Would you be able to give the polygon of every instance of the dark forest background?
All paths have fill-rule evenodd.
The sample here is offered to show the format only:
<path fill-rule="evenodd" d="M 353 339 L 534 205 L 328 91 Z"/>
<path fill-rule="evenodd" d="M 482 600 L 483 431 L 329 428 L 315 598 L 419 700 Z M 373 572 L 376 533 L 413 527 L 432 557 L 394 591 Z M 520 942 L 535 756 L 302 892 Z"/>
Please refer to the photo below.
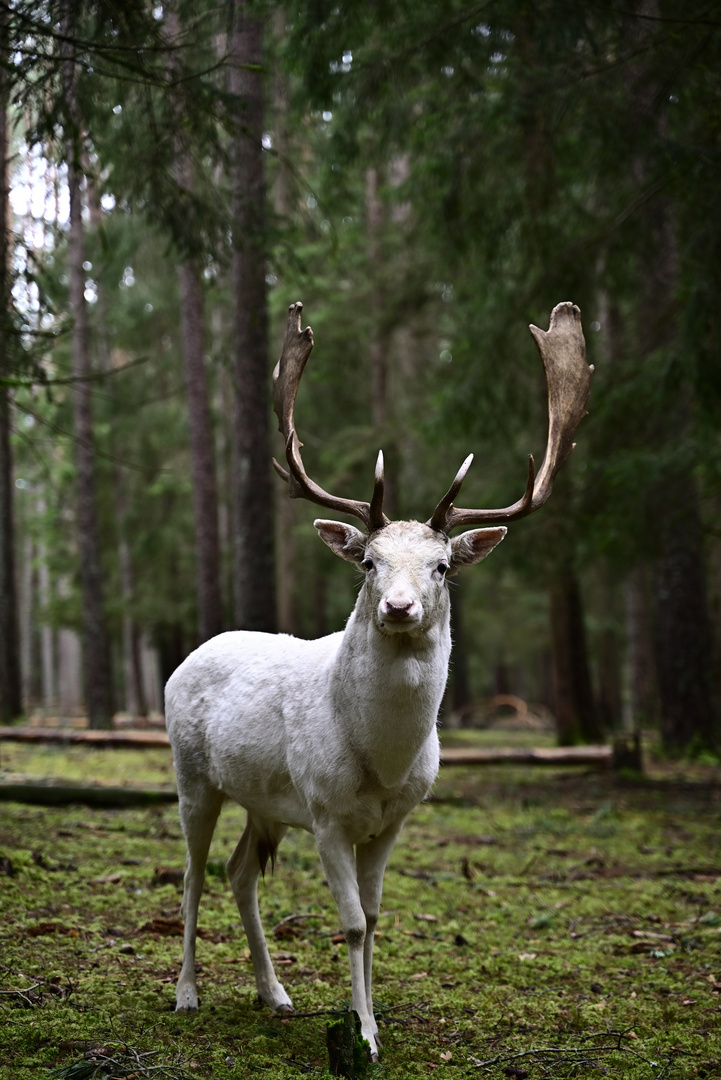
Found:
<path fill-rule="evenodd" d="M 271 379 L 289 304 L 300 299 L 317 340 L 296 410 L 308 470 L 328 491 L 368 499 L 377 449 L 384 448 L 391 515 L 427 518 L 469 450 L 477 456 L 464 488 L 465 505 L 505 506 L 523 493 L 528 452 L 541 457 L 546 437 L 546 386 L 527 324 L 545 326 L 556 302 L 579 304 L 595 379 L 577 447 L 543 512 L 516 524 L 489 564 L 461 575 L 453 593 L 455 653 L 444 719 L 473 723 L 487 703 L 512 695 L 554 720 L 560 743 L 598 740 L 625 729 L 657 728 L 668 753 L 714 754 L 719 744 L 720 545 L 721 19 L 715 4 L 690 0 L 579 3 L 545 0 L 306 2 L 21 0 L 0 4 L 0 449 L 0 719 L 87 712 L 92 727 L 108 726 L 117 711 L 141 717 L 161 708 L 161 683 L 197 643 L 227 628 L 249 628 L 314 636 L 341 628 L 354 602 L 354 575 L 317 542 L 312 505 L 291 502 L 270 461 L 284 452 L 271 415 Z"/>

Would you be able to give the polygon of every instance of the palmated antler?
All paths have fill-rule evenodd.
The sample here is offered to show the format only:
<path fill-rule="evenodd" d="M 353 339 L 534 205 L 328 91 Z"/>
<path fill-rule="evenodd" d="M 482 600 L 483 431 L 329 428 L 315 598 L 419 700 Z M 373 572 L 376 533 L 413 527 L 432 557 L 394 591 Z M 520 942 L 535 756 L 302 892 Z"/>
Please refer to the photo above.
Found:
<path fill-rule="evenodd" d="M 286 440 L 286 457 L 289 469 L 284 469 L 274 458 L 273 463 L 278 473 L 289 485 L 291 498 L 303 498 L 335 511 L 355 516 L 362 521 L 370 533 L 388 524 L 389 520 L 383 512 L 384 474 L 382 451 L 378 455 L 373 496 L 370 503 L 341 498 L 328 493 L 307 476 L 300 453 L 302 445 L 296 433 L 294 423 L 294 405 L 303 370 L 313 347 L 313 334 L 310 326 L 301 331 L 302 302 L 290 305 L 281 358 L 276 366 L 273 376 L 274 409 L 279 421 L 279 430 Z"/>
<path fill-rule="evenodd" d="M 503 509 L 462 509 L 454 507 L 453 503 L 473 459 L 473 454 L 466 458 L 447 493 L 440 502 L 427 524 L 435 530 L 446 533 L 459 526 L 502 523 L 524 517 L 542 506 L 550 495 L 555 476 L 574 448 L 573 438 L 581 419 L 585 416 L 593 367 L 585 363 L 585 346 L 579 307 L 566 302 L 557 305 L 551 313 L 549 331 L 544 331 L 531 324 L 530 329 L 543 360 L 548 390 L 549 426 L 546 454 L 541 470 L 536 477 L 533 457 L 529 456 L 529 474 L 525 493 L 517 502 Z"/>

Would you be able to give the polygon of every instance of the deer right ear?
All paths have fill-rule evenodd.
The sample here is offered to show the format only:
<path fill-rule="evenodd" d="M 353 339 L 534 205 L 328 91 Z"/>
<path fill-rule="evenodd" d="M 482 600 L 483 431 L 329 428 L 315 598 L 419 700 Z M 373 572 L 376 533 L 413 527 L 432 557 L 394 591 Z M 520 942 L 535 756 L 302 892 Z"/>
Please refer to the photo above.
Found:
<path fill-rule="evenodd" d="M 367 536 L 352 525 L 330 520 L 316 519 L 313 526 L 318 530 L 321 538 L 332 551 L 345 560 L 359 565 L 365 556 Z"/>

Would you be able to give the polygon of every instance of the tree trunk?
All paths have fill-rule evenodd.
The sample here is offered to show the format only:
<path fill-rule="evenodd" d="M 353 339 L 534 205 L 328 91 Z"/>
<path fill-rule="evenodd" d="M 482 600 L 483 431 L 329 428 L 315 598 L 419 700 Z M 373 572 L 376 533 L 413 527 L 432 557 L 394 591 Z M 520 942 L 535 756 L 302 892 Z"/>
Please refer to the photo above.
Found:
<path fill-rule="evenodd" d="M 673 752 L 691 748 L 717 748 L 719 715 L 710 618 L 708 606 L 701 522 L 693 466 L 680 459 L 666 467 L 650 494 L 656 505 L 658 558 L 655 569 L 654 612 L 656 663 L 660 702 L 662 736 L 667 749 Z M 641 240 L 638 252 L 637 329 L 641 362 L 648 361 L 657 350 L 673 348 L 678 335 L 676 300 L 678 284 L 678 257 L 671 201 L 664 187 L 642 205 L 639 217 Z M 628 68 L 628 101 L 639 133 L 638 150 L 630 164 L 633 177 L 641 191 L 652 177 L 657 148 L 668 143 L 666 114 L 667 90 L 645 67 L 642 36 L 649 21 L 659 19 L 659 0 L 640 0 L 629 46 L 636 48 L 639 59 Z M 684 447 L 693 418 L 693 391 L 688 377 L 681 382 L 650 437 L 665 451 L 668 446 Z"/>
<path fill-rule="evenodd" d="M 368 272 L 370 284 L 368 327 L 372 416 L 372 423 L 380 439 L 387 439 L 391 425 L 389 387 L 389 364 L 390 336 L 385 326 L 384 317 L 385 297 L 383 277 L 384 265 L 382 247 L 383 238 L 388 228 L 388 217 L 385 204 L 379 190 L 383 181 L 383 170 L 377 166 L 371 166 L 366 171 L 366 215 Z M 384 449 L 385 463 L 385 481 L 384 510 L 390 518 L 398 517 L 397 477 L 399 472 L 394 445 L 386 445 Z"/>
<path fill-rule="evenodd" d="M 451 704 L 454 711 L 460 710 L 470 702 L 471 696 L 468 667 L 467 637 L 464 631 L 462 594 L 458 585 L 452 585 L 450 591 L 451 613 L 451 624 L 453 644 L 453 650 L 451 660 Z"/>
<path fill-rule="evenodd" d="M 22 710 L 17 593 L 15 570 L 13 500 L 13 475 L 10 436 L 11 401 L 9 388 L 0 381 L 0 721 L 5 723 L 19 716 Z M 11 323 L 11 297 L 8 278 L 9 253 L 8 248 L 8 221 L 9 199 L 7 168 L 8 149 L 7 76 L 4 69 L 0 69 L 0 380 L 11 373 L 11 338 L 9 334 Z M 6 53 L 5 31 L 1 27 L 0 53 L 4 58 Z"/>
<path fill-rule="evenodd" d="M 178 267 L 182 346 L 185 368 L 194 507 L 196 551 L 196 586 L 198 605 L 198 630 L 200 643 L 218 635 L 224 627 L 221 587 L 221 566 L 218 519 L 218 503 L 212 419 L 204 363 L 204 298 L 199 261 L 186 254 Z M 182 102 L 171 109 L 177 121 L 175 139 L 175 176 L 181 190 L 191 195 L 194 188 L 194 174 L 192 158 L 182 135 Z M 168 40 L 179 47 L 181 43 L 181 27 L 176 0 L 166 6 L 165 19 Z M 168 64 L 172 77 L 180 66 L 173 52 Z"/>
<path fill-rule="evenodd" d="M 128 539 L 127 518 L 127 480 L 121 468 L 115 465 L 113 472 L 114 509 L 117 534 L 117 553 L 122 610 L 122 667 L 124 678 L 124 708 L 131 716 L 138 717 L 147 715 L 138 648 L 138 631 L 132 612 L 135 590 L 131 547 Z M 98 283 L 96 307 L 97 325 L 97 343 L 101 367 L 107 374 L 114 370 L 107 327 L 107 300 L 104 288 Z M 95 183 L 88 167 L 86 183 L 91 225 L 95 231 L 102 227 L 102 210 Z M 112 430 L 109 438 L 111 451 L 113 444 Z"/>
<path fill-rule="evenodd" d="M 551 632 L 553 649 L 555 710 L 559 746 L 572 745 L 577 741 L 593 742 L 602 741 L 602 736 L 593 695 L 587 652 L 581 595 L 577 577 L 570 569 L 556 576 L 551 588 Z"/>
<path fill-rule="evenodd" d="M 103 602 L 102 575 L 94 464 L 95 454 L 90 389 L 88 380 L 91 370 L 85 288 L 85 257 L 82 215 L 80 132 L 76 95 L 76 80 L 70 42 L 73 33 L 72 6 L 67 6 L 64 21 L 64 84 L 70 129 L 66 134 L 66 152 L 70 209 L 70 225 L 68 243 L 70 309 L 73 317 L 72 336 L 73 412 L 75 443 L 78 548 L 83 604 L 83 654 L 85 695 L 90 727 L 107 728 L 112 725 L 113 703 L 110 650 Z"/>
<path fill-rule="evenodd" d="M 297 634 L 299 630 L 297 587 L 298 547 L 295 532 L 297 521 L 296 501 L 289 498 L 289 486 L 274 479 L 275 521 L 275 534 L 277 558 L 277 595 L 278 629 L 284 633 Z M 273 118 L 274 146 L 276 154 L 276 170 L 272 196 L 277 225 L 281 229 L 289 221 L 293 205 L 293 175 L 290 167 L 289 104 L 288 77 L 277 62 L 273 74 Z M 285 36 L 286 13 L 284 8 L 278 6 L 273 16 L 273 35 L 278 42 Z M 283 459 L 284 447 L 278 456 Z"/>
<path fill-rule="evenodd" d="M 623 715 L 621 685 L 620 652 L 618 636 L 614 628 L 607 627 L 601 631 L 599 645 L 598 668 L 598 710 L 600 727 L 604 732 L 619 732 L 623 726 Z"/>
<path fill-rule="evenodd" d="M 654 645 L 648 591 L 644 573 L 640 566 L 632 571 L 626 586 L 626 614 L 630 675 L 631 726 L 634 731 L 658 727 L 659 711 L 658 690 L 655 678 L 655 668 Z"/>
<path fill-rule="evenodd" d="M 38 547 L 38 597 L 41 617 L 40 636 L 42 695 L 43 709 L 46 714 L 55 708 L 57 703 L 57 688 L 55 646 L 55 632 L 46 620 L 51 597 L 51 583 L 47 547 L 43 530 Z M 37 510 L 39 518 L 44 522 L 46 510 L 44 496 L 38 500 Z"/>
<path fill-rule="evenodd" d="M 204 365 L 204 304 L 199 267 L 186 261 L 178 266 L 180 289 L 182 338 L 185 367 L 194 498 L 199 639 L 201 643 L 223 631 L 223 611 L 220 582 L 221 577 L 217 490 L 212 425 Z"/>
<path fill-rule="evenodd" d="M 22 710 L 16 580 L 15 575 L 13 509 L 12 464 L 10 444 L 10 396 L 7 388 L 0 384 L 0 722 L 7 723 L 19 716 Z M 8 369 L 5 359 L 7 337 L 4 325 L 0 333 L 0 376 Z M 7 318 L 4 304 L 2 314 L 3 324 Z"/>
<path fill-rule="evenodd" d="M 122 626 L 123 665 L 125 680 L 125 708 L 132 717 L 145 717 L 148 712 L 144 691 L 139 652 L 139 638 L 138 629 L 131 613 L 131 607 L 134 595 L 134 584 L 131 552 L 125 529 L 125 500 L 121 496 L 116 503 L 119 528 L 118 553 L 120 584 L 124 610 Z"/>
<path fill-rule="evenodd" d="M 596 662 L 597 684 L 597 701 L 599 724 L 604 732 L 620 732 L 624 727 L 621 663 L 622 651 L 618 626 L 623 624 L 619 611 L 619 594 L 613 574 L 603 581 L 601 595 L 601 626 L 597 633 Z"/>
<path fill-rule="evenodd" d="M 680 455 L 676 462 L 668 463 L 646 495 L 655 506 L 654 533 L 649 539 L 658 554 L 654 574 L 654 628 L 656 671 L 664 743 L 668 751 L 678 752 L 691 747 L 715 748 L 718 737 L 718 704 L 708 608 L 703 540 L 693 466 Z M 638 273 L 636 316 L 639 360 L 647 363 L 658 350 L 673 350 L 677 339 L 678 252 L 670 197 L 664 183 L 651 198 L 642 200 L 636 223 L 639 240 L 636 254 Z M 641 0 L 636 6 L 637 18 L 630 24 L 629 51 L 637 57 L 627 66 L 626 85 L 627 102 L 637 133 L 629 170 L 640 192 L 656 177 L 658 149 L 668 145 L 666 70 L 657 74 L 649 65 L 646 34 L 659 15 L 658 0 Z M 659 411 L 658 422 L 645 432 L 644 449 L 662 448 L 667 462 L 668 448 L 688 446 L 693 414 L 694 393 L 689 376 L 680 381 L 667 407 Z"/>
<path fill-rule="evenodd" d="M 662 553 L 657 563 L 654 586 L 655 600 L 655 643 L 661 706 L 661 730 L 665 748 L 674 753 L 718 748 L 718 715 L 713 663 L 713 641 L 707 601 L 702 531 L 695 488 L 687 476 L 681 475 L 666 482 L 665 495 L 676 512 L 666 517 L 663 526 Z"/>
<path fill-rule="evenodd" d="M 235 19 L 231 34 L 229 81 L 234 110 L 234 128 L 231 152 L 231 201 L 233 244 L 231 260 L 232 318 L 232 344 L 235 376 L 234 413 L 234 458 L 235 476 L 234 525 L 235 617 L 239 628 L 270 631 L 276 630 L 273 501 L 271 477 L 270 404 L 270 373 L 267 354 L 267 326 L 265 248 L 265 191 L 262 139 L 264 110 L 262 64 L 262 24 L 250 16 L 247 0 L 240 0 L 235 7 Z"/>

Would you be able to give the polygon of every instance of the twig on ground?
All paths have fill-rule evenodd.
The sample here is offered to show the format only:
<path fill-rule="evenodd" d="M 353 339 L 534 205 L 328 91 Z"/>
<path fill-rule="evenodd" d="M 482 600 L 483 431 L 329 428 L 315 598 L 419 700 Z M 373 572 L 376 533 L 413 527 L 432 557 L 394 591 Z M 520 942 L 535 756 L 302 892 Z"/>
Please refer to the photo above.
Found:
<path fill-rule="evenodd" d="M 579 1047 L 542 1047 L 524 1051 L 504 1052 L 484 1061 L 475 1060 L 472 1065 L 477 1069 L 487 1069 L 500 1064 L 507 1064 L 525 1059 L 538 1061 L 539 1064 L 546 1064 L 544 1058 L 559 1064 L 564 1058 L 566 1063 L 576 1068 L 582 1065 L 594 1064 L 593 1060 L 597 1055 L 614 1051 L 631 1054 L 653 1068 L 658 1067 L 659 1062 L 649 1059 L 629 1046 L 623 1045 L 623 1040 L 628 1040 L 632 1037 L 624 1031 L 610 1031 L 592 1033 L 581 1038 L 581 1042 L 588 1042 L 593 1039 L 616 1039 L 616 1043 Z"/>

